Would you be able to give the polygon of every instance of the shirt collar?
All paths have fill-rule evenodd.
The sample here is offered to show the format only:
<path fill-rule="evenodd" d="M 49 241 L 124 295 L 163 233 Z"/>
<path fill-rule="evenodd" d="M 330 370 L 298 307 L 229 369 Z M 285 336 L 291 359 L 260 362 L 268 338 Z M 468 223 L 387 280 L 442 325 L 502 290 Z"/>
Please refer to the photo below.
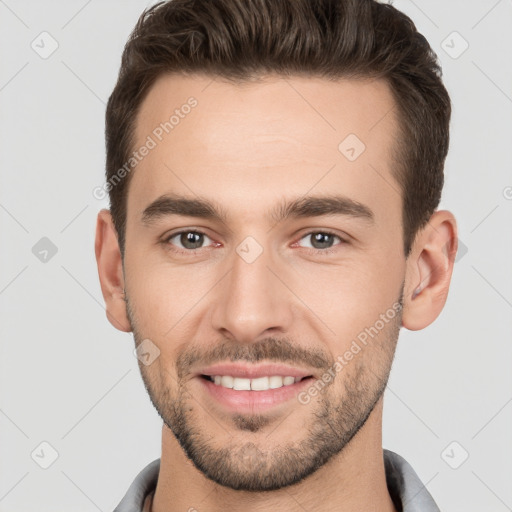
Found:
<path fill-rule="evenodd" d="M 384 449 L 383 452 L 388 490 L 398 512 L 441 512 L 432 497 L 413 469 L 406 460 L 399 455 L 389 450 Z M 155 492 L 160 466 L 160 457 L 150 463 L 138 474 L 114 512 L 145 512 L 151 500 L 148 496 Z"/>

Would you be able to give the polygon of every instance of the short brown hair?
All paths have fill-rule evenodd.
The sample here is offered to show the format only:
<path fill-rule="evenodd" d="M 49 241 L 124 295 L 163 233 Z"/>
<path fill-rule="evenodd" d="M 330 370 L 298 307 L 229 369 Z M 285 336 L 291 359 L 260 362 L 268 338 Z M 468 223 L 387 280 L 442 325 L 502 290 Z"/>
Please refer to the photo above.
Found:
<path fill-rule="evenodd" d="M 202 73 L 241 83 L 268 74 L 287 76 L 300 75 L 330 78 L 384 78 L 390 86 L 398 110 L 399 130 L 395 153 L 398 166 L 393 172 L 402 192 L 402 208 L 404 251 L 408 256 L 417 231 L 425 225 L 439 203 L 444 180 L 443 170 L 449 144 L 450 99 L 441 79 L 441 71 L 436 55 L 410 18 L 390 5 L 371 0 L 172 0 L 156 4 L 142 13 L 124 49 L 118 80 L 108 102 L 106 113 L 106 172 L 107 184 L 128 160 L 132 150 L 136 116 L 143 100 L 158 77 L 169 72 Z M 130 174 L 109 188 L 110 207 L 122 255 L 125 247 L 126 207 Z"/>

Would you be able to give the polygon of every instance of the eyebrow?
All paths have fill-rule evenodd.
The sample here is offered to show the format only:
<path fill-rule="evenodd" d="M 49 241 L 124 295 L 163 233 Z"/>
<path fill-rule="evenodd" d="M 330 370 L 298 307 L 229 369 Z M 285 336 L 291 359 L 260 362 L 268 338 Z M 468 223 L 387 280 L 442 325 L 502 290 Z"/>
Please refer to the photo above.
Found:
<path fill-rule="evenodd" d="M 305 196 L 291 201 L 285 201 L 277 205 L 267 214 L 269 218 L 278 223 L 289 218 L 302 218 L 332 215 L 339 215 L 362 219 L 374 223 L 374 214 L 369 207 L 359 202 L 340 195 Z M 229 215 L 226 210 L 214 202 L 200 198 L 193 198 L 172 194 L 167 194 L 161 196 L 149 204 L 142 213 L 142 223 L 149 226 L 160 219 L 173 215 L 194 217 L 212 220 L 227 224 Z"/>

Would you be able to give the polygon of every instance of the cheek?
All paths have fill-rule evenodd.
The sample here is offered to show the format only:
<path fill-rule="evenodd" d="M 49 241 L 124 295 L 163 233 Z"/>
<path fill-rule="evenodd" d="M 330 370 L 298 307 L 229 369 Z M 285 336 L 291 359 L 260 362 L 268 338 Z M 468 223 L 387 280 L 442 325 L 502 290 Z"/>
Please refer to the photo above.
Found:
<path fill-rule="evenodd" d="M 155 332 L 161 337 L 176 325 L 180 319 L 187 315 L 205 294 L 208 289 L 208 282 L 191 267 L 181 268 L 166 263 L 150 255 L 132 255 L 126 266 L 126 270 L 129 277 L 129 286 L 130 294 L 137 306 L 137 311 L 141 324 Z"/>
<path fill-rule="evenodd" d="M 197 336 L 197 327 L 200 323 L 200 318 L 205 312 L 205 299 L 208 291 L 214 284 L 214 270 L 198 272 L 191 267 L 183 268 L 172 267 L 165 263 L 151 261 L 149 256 L 137 258 L 132 254 L 131 259 L 126 266 L 129 283 L 130 302 L 134 311 L 139 336 L 143 339 L 148 338 L 159 347 L 160 353 L 158 360 L 160 368 L 151 366 L 149 371 L 154 375 L 158 370 L 163 372 L 162 377 L 166 380 L 175 378 L 175 364 L 178 356 Z M 174 377 L 165 374 L 170 372 Z"/>
<path fill-rule="evenodd" d="M 329 327 L 339 351 L 348 343 L 366 328 L 375 324 L 382 314 L 389 316 L 396 310 L 399 299 L 405 271 L 405 258 L 397 251 L 384 252 L 379 250 L 363 254 L 332 265 L 314 265 L 310 263 L 306 266 L 296 266 L 291 287 L 301 299 L 303 303 Z M 391 308 L 393 312 L 387 312 Z"/>

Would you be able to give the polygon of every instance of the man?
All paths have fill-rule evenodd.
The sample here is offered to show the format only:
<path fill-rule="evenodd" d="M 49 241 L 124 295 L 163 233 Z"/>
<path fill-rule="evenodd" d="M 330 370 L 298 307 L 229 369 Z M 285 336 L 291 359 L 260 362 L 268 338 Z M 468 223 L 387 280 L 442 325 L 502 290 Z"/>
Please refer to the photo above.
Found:
<path fill-rule="evenodd" d="M 437 210 L 443 184 L 443 168 L 449 141 L 450 100 L 441 80 L 436 57 L 411 20 L 391 6 L 367 0 L 176 0 L 155 5 L 142 15 L 125 48 L 118 82 L 109 100 L 106 117 L 107 183 L 112 209 L 99 211 L 95 250 L 108 319 L 120 331 L 133 332 L 143 380 L 151 400 L 163 420 L 162 455 L 139 474 L 116 510 L 153 512 L 235 510 L 435 511 L 439 509 L 407 461 L 382 447 L 382 402 L 400 328 L 419 330 L 434 322 L 446 302 L 457 246 L 456 221 L 450 212 Z"/>

